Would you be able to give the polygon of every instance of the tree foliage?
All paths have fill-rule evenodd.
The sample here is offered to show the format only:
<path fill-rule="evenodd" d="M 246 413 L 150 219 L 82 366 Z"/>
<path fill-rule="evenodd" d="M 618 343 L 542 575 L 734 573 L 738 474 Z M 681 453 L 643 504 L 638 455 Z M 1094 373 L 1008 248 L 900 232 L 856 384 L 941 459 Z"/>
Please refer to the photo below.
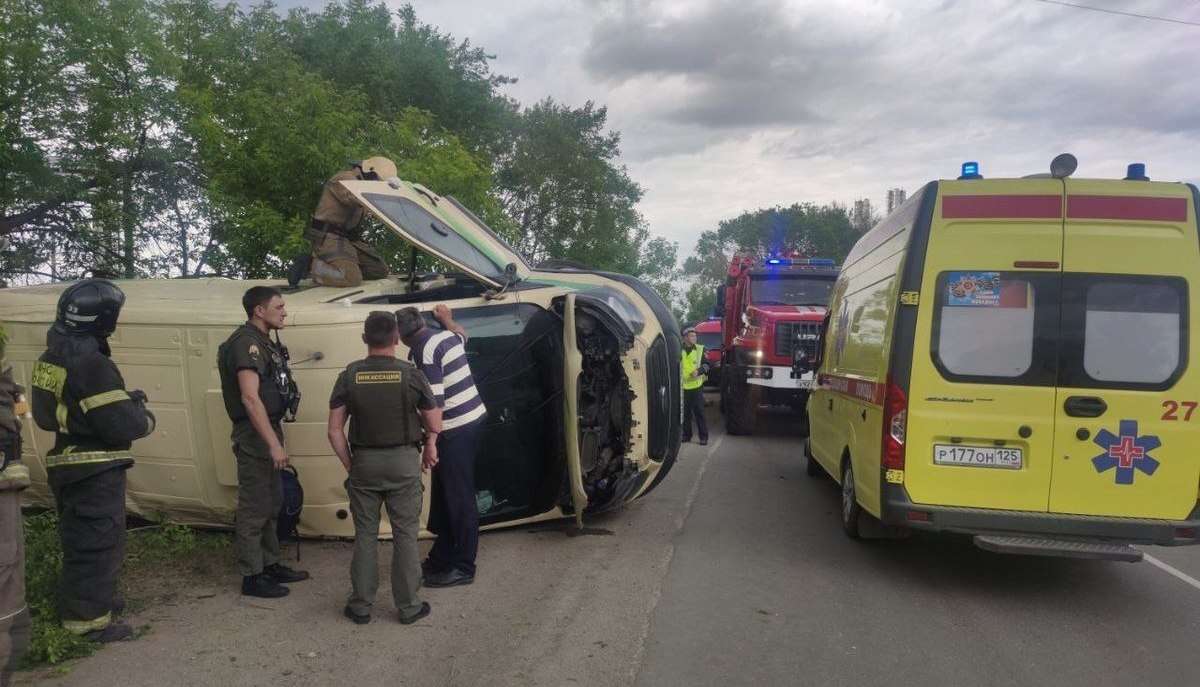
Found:
<path fill-rule="evenodd" d="M 643 192 L 617 163 L 619 135 L 606 129 L 606 111 L 597 105 L 570 108 L 547 99 L 526 110 L 499 91 L 514 79 L 491 72 L 492 55 L 420 21 L 409 5 L 392 12 L 382 1 L 348 0 L 314 11 L 296 8 L 283 17 L 270 1 L 246 10 L 219 0 L 6 0 L 0 8 L 0 234 L 10 239 L 0 278 L 18 281 L 74 278 L 88 273 L 121 276 L 279 276 L 292 255 L 305 248 L 301 233 L 324 182 L 350 160 L 383 154 L 397 161 L 401 176 L 457 197 L 536 260 L 570 259 L 598 268 L 652 276 L 665 293 L 671 288 L 676 246 L 652 239 L 636 206 Z M 408 251 L 401 240 L 377 228 L 370 234 L 393 266 Z"/>

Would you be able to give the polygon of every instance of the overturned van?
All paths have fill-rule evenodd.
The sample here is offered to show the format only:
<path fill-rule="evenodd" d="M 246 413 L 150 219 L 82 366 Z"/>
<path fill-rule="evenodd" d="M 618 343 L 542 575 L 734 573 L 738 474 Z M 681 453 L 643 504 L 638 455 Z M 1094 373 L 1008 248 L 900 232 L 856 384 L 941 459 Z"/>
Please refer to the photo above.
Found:
<path fill-rule="evenodd" d="M 958 180 L 932 182 L 860 239 L 846 259 L 825 324 L 817 388 L 807 408 L 811 434 L 805 445 L 811 474 L 829 472 L 843 487 L 842 526 L 855 537 L 868 525 L 969 533 L 982 548 L 1004 552 L 1139 560 L 1143 554 L 1128 544 L 1192 545 L 1200 539 L 1200 417 L 1200 366 L 1190 364 L 1200 355 L 1200 237 L 1197 230 L 1198 189 L 1187 184 L 1150 182 L 1136 164 L 1124 180 L 1073 179 L 1074 161 L 1069 155 L 1057 158 L 1051 175 L 1017 179 L 984 179 L 967 166 Z"/>
<path fill-rule="evenodd" d="M 230 444 L 230 423 L 223 408 L 216 362 L 217 348 L 245 318 L 239 302 L 246 288 L 259 283 L 282 289 L 289 314 L 282 336 L 303 398 L 295 421 L 283 425 L 287 447 L 306 491 L 300 533 L 318 536 L 353 536 L 342 469 L 326 440 L 328 400 L 336 375 L 351 361 L 366 354 L 360 338 L 367 313 L 413 305 L 425 312 L 445 302 L 470 335 L 466 348 L 473 374 L 488 412 L 476 468 L 477 502 L 483 526 L 500 526 L 595 513 L 621 505 L 648 492 L 669 472 L 679 448 L 681 408 L 678 325 L 657 293 L 634 277 L 576 269 L 536 270 L 456 200 L 415 184 L 396 180 L 345 182 L 379 221 L 453 271 L 395 276 L 347 288 L 222 279 L 117 281 L 128 298 L 110 345 L 129 388 L 145 390 L 158 421 L 155 433 L 133 445 L 136 463 L 128 475 L 128 508 L 133 512 L 196 525 L 232 526 L 236 503 L 236 464 Z M 43 350 L 62 284 L 0 290 L 0 317 L 9 331 L 8 358 L 19 381 L 28 385 L 31 367 Z M 50 504 L 43 459 L 54 437 L 25 422 L 25 458 L 36 480 L 28 497 Z"/>

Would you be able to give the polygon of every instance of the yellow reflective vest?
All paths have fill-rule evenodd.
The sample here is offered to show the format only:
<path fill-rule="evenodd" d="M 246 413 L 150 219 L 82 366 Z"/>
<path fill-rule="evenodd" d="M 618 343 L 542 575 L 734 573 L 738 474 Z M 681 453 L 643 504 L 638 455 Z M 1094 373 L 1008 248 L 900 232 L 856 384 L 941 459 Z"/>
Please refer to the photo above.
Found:
<path fill-rule="evenodd" d="M 682 386 L 684 390 L 692 390 L 701 388 L 705 380 L 705 376 L 701 375 L 696 377 L 690 377 L 699 367 L 704 361 L 704 346 L 697 344 L 692 351 L 683 350 L 681 360 Z"/>

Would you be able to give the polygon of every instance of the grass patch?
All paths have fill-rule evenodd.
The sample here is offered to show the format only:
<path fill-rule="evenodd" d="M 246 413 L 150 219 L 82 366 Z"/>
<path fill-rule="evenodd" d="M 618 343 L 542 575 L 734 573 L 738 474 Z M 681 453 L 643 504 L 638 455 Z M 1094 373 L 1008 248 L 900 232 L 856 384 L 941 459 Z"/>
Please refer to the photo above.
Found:
<path fill-rule="evenodd" d="M 135 612 L 174 598 L 184 589 L 209 583 L 229 570 L 233 559 L 231 533 L 199 531 L 182 525 L 151 521 L 134 527 L 128 532 L 125 558 L 118 593 L 126 602 L 126 613 Z M 26 595 L 31 613 L 32 627 L 30 648 L 22 664 L 23 668 L 57 664 L 87 655 L 97 646 L 61 628 L 56 604 L 57 586 L 62 564 L 62 552 L 57 530 L 59 518 L 53 510 L 24 514 Z"/>

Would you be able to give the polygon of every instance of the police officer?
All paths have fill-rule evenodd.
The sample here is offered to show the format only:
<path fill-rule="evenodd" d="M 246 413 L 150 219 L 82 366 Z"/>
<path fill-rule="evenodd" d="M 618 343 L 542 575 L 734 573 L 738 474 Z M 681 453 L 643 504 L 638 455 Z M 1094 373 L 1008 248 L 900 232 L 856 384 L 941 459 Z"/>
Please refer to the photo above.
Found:
<path fill-rule="evenodd" d="M 287 313 L 281 293 L 272 287 L 256 286 L 245 291 L 242 303 L 248 318 L 218 349 L 218 362 L 224 405 L 233 424 L 232 440 L 238 468 L 238 503 L 235 526 L 236 556 L 242 577 L 242 595 L 275 598 L 287 595 L 290 590 L 282 585 L 308 579 L 309 573 L 292 569 L 280 563 L 276 523 L 282 500 L 281 470 L 289 464 L 280 423 L 297 395 L 284 361 L 285 350 L 269 339 L 268 332 L 282 330 Z"/>
<path fill-rule="evenodd" d="M 3 327 L 0 325 L 0 686 L 6 686 L 28 647 L 30 638 L 30 618 L 24 595 L 24 559 L 20 491 L 29 485 L 29 471 L 21 462 L 20 422 L 18 417 L 25 410 L 15 406 L 20 392 L 4 359 L 5 337 Z"/>
<path fill-rule="evenodd" d="M 365 160 L 352 162 L 348 168 L 337 173 L 325 184 L 305 236 L 312 244 L 311 263 L 302 255 L 293 266 L 288 281 L 294 286 L 303 277 L 305 264 L 310 264 L 313 279 L 318 285 L 342 287 L 359 285 L 365 279 L 370 280 L 387 278 L 389 268 L 375 250 L 362 241 L 361 224 L 365 213 L 353 194 L 342 185 L 343 180 L 386 180 L 397 175 L 396 165 L 386 157 L 373 157 Z"/>
<path fill-rule="evenodd" d="M 390 572 L 393 598 L 401 623 L 410 624 L 430 614 L 430 605 L 417 597 L 421 576 L 417 545 L 423 490 L 421 472 L 437 463 L 436 435 L 441 431 L 441 414 L 425 376 L 411 363 L 395 359 L 399 338 L 395 315 L 376 310 L 367 317 L 362 338 L 368 349 L 368 357 L 351 363 L 336 379 L 330 402 L 328 437 L 332 448 L 349 474 L 346 486 L 355 528 L 355 546 L 351 564 L 352 592 L 343 614 L 358 625 L 368 623 L 378 583 L 377 545 L 381 504 L 386 506 L 391 523 L 394 545 Z M 350 423 L 349 442 L 343 431 L 348 418 Z"/>
<path fill-rule="evenodd" d="M 133 465 L 131 443 L 154 432 L 155 418 L 145 407 L 146 395 L 140 391 L 127 392 L 120 372 L 110 358 L 108 338 L 114 331 L 126 296 L 106 279 L 85 279 L 66 288 L 58 302 L 56 320 L 47 335 L 47 348 L 32 370 L 33 417 L 40 428 L 55 432 L 55 444 L 45 459 L 49 483 L 57 503 L 63 558 L 59 589 L 59 612 L 64 629 L 105 643 L 130 637 L 130 626 L 111 622 L 119 605 L 115 593 L 124 552 L 126 470 Z"/>
<path fill-rule="evenodd" d="M 681 355 L 681 369 L 684 398 L 684 420 L 682 441 L 687 442 L 691 440 L 692 430 L 692 420 L 694 416 L 698 431 L 700 445 L 707 445 L 709 433 L 704 409 L 703 385 L 708 366 L 704 363 L 704 347 L 697 343 L 698 335 L 695 327 L 688 327 L 683 330 L 683 349 Z"/>

